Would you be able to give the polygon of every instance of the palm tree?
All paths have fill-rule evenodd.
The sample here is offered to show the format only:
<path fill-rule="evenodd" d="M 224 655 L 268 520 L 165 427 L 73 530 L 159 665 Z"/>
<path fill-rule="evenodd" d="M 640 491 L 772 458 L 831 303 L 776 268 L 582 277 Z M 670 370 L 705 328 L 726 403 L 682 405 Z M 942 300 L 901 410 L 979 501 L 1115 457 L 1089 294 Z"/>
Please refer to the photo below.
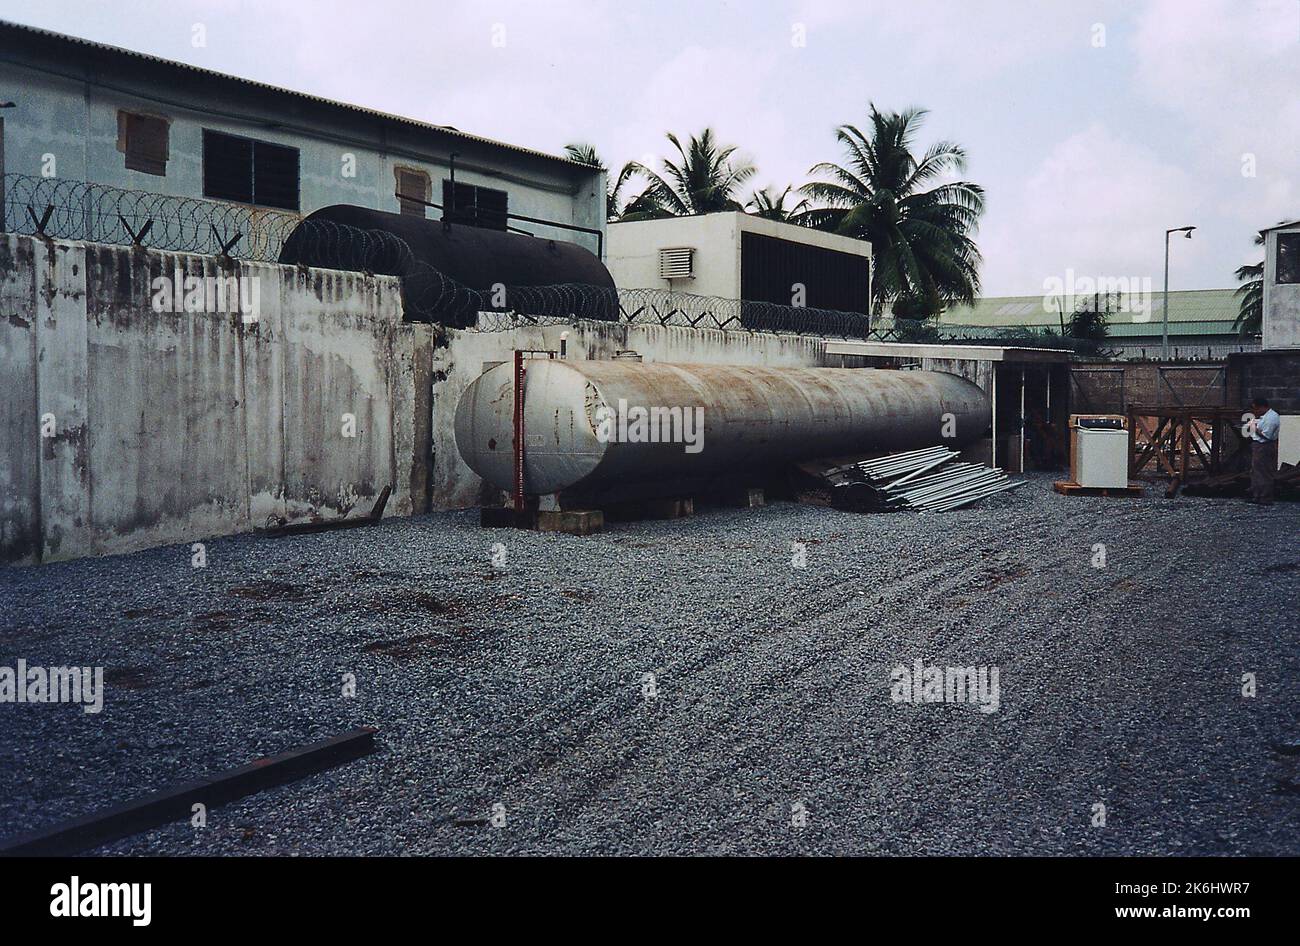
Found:
<path fill-rule="evenodd" d="M 631 202 L 621 219 L 647 219 L 659 217 L 682 216 L 743 209 L 735 197 L 741 186 L 757 172 L 750 162 L 735 156 L 736 147 L 719 145 L 712 130 L 706 127 L 700 135 L 691 137 L 686 148 L 672 132 L 666 135 L 678 153 L 679 160 L 667 158 L 663 160 L 664 175 L 660 174 L 634 161 L 628 165 L 648 180 L 649 184 L 643 193 Z"/>
<path fill-rule="evenodd" d="M 597 168 L 607 173 L 606 211 L 608 221 L 618 220 L 626 208 L 620 204 L 623 189 L 636 172 L 630 163 L 625 165 L 613 180 L 608 179 L 608 169 L 593 145 L 585 143 L 572 143 L 564 146 L 565 154 L 570 160 Z M 635 197 L 629 204 L 635 203 Z"/>
<path fill-rule="evenodd" d="M 1257 264 L 1240 266 L 1235 272 L 1235 276 L 1240 285 L 1234 294 L 1239 299 L 1239 312 L 1233 327 L 1242 337 L 1259 334 L 1262 329 L 1262 307 L 1264 260 Z M 1254 239 L 1254 244 L 1261 247 L 1264 243 L 1264 234 L 1257 234 Z"/>
<path fill-rule="evenodd" d="M 1089 355 L 1103 355 L 1102 345 L 1109 335 L 1111 317 L 1118 307 L 1118 296 L 1113 296 L 1108 292 L 1103 294 L 1094 294 L 1091 299 L 1085 298 L 1080 301 L 1066 323 L 1065 337 L 1074 340 L 1073 347 L 1077 353 Z M 1101 303 L 1104 298 L 1104 309 Z"/>
<path fill-rule="evenodd" d="M 746 211 L 761 218 L 779 221 L 788 221 L 809 209 L 809 203 L 805 197 L 792 207 L 787 208 L 785 204 L 794 188 L 788 186 L 777 195 L 774 186 L 755 191 L 745 207 Z"/>
<path fill-rule="evenodd" d="M 880 313 L 894 299 L 927 300 L 934 316 L 942 305 L 971 304 L 980 290 L 979 268 L 983 259 L 973 239 L 984 207 L 984 190 L 978 185 L 963 181 L 940 181 L 944 176 L 965 171 L 966 151 L 949 141 L 934 142 L 919 159 L 913 155 L 914 138 L 927 112 L 917 108 L 882 113 L 869 103 L 869 135 L 850 124 L 838 127 L 835 135 L 847 152 L 847 167 L 823 162 L 809 172 L 828 176 L 831 180 L 810 182 L 800 190 L 821 205 L 800 215 L 797 222 L 871 241 L 875 263 L 872 290 L 874 312 Z"/>

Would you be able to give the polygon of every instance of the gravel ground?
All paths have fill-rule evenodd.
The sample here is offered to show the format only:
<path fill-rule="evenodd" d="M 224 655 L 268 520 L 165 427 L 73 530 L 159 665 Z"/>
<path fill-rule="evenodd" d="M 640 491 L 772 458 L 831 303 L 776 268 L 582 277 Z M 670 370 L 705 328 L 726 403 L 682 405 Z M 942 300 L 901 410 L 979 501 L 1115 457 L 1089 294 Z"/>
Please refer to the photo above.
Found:
<path fill-rule="evenodd" d="M 0 705 L 0 835 L 37 827 L 369 723 L 380 728 L 378 753 L 210 812 L 206 829 L 175 824 L 99 849 L 128 854 L 816 853 L 979 854 L 1299 854 L 1300 757 L 1272 753 L 1270 743 L 1300 738 L 1297 683 L 1300 678 L 1300 505 L 1257 508 L 1233 500 L 1061 498 L 1045 477 L 973 508 L 939 515 L 859 515 L 788 503 L 750 510 L 704 510 L 691 520 L 618 524 L 591 538 L 479 529 L 474 511 L 389 520 L 377 528 L 276 540 L 239 536 L 209 541 L 207 568 L 191 568 L 188 545 L 0 573 L 0 665 L 104 665 L 108 681 L 104 711 L 94 716 L 68 705 Z M 919 659 L 941 666 L 997 666 L 1000 709 L 892 701 L 890 669 Z M 806 543 L 807 567 L 791 567 L 791 542 Z M 1257 696 L 1242 696 L 1242 673 L 1256 674 Z M 490 546 L 505 545 L 505 568 L 493 568 Z M 1107 566 L 1093 567 L 1094 543 L 1106 544 Z M 356 697 L 342 696 L 343 674 L 356 675 Z M 1092 826 L 1096 803 L 1106 805 L 1106 826 Z M 484 823 L 502 805 L 505 826 Z"/>

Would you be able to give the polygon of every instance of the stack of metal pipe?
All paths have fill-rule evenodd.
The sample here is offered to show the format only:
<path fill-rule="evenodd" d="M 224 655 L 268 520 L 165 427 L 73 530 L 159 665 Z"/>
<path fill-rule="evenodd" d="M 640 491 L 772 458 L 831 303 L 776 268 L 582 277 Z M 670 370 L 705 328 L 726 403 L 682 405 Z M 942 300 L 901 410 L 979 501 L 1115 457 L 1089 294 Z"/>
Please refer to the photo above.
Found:
<path fill-rule="evenodd" d="M 855 464 L 859 471 L 870 481 L 885 482 L 896 477 L 905 477 L 931 469 L 958 456 L 958 452 L 942 445 L 927 448 L 889 455 Z"/>
<path fill-rule="evenodd" d="M 857 469 L 875 493 L 881 508 L 922 510 L 938 512 L 958 508 L 995 494 L 1022 486 L 1024 481 L 1011 481 L 1001 469 L 965 462 L 952 462 L 958 451 L 939 446 L 879 458 L 857 464 Z"/>

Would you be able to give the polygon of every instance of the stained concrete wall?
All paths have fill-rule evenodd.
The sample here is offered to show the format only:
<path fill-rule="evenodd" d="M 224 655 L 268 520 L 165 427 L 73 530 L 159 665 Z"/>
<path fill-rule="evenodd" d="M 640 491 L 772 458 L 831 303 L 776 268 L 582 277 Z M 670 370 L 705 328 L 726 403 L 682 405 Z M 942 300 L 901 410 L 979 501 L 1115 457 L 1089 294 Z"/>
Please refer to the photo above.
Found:
<path fill-rule="evenodd" d="M 398 515 L 427 509 L 430 366 L 435 328 L 401 321 L 400 290 L 394 278 L 241 262 L 226 270 L 217 258 L 0 235 L 0 370 L 6 394 L 0 403 L 0 561 L 33 562 L 119 552 L 247 530 L 274 516 L 328 518 L 367 511 L 385 484 L 394 488 L 387 510 Z M 258 281 L 258 320 L 246 323 L 240 312 L 155 312 L 151 282 L 178 271 L 188 276 L 238 275 Z M 344 436 L 343 414 L 355 415 L 355 436 Z"/>

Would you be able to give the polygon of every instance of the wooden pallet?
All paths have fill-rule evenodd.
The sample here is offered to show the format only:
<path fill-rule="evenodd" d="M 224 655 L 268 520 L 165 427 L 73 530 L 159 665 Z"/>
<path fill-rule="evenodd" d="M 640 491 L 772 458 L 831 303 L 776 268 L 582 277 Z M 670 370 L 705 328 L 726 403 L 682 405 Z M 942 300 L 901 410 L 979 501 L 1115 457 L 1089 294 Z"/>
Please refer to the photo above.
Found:
<path fill-rule="evenodd" d="M 1131 483 L 1126 487 L 1107 488 L 1103 487 L 1086 487 L 1070 481 L 1055 481 L 1052 486 L 1056 492 L 1065 495 L 1118 496 L 1141 496 L 1145 488 L 1143 484 L 1137 483 Z"/>

